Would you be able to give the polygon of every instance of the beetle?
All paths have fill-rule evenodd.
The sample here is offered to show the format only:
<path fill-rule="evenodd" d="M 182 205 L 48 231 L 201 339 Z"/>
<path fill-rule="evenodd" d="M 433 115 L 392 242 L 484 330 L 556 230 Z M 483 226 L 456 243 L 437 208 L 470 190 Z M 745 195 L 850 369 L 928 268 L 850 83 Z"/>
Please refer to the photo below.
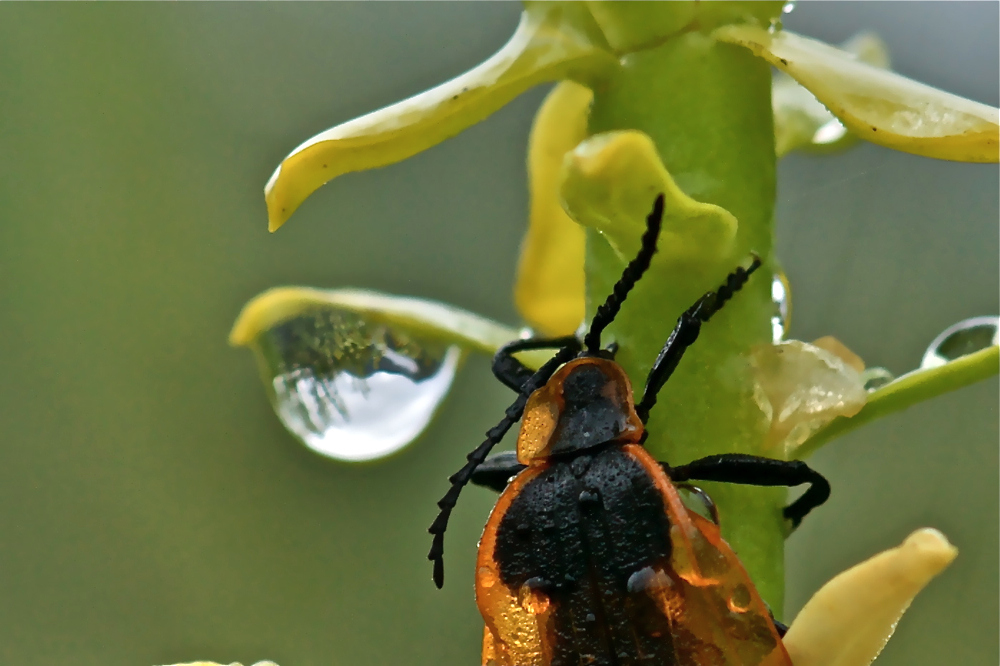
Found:
<path fill-rule="evenodd" d="M 649 372 L 641 398 L 636 403 L 628 376 L 614 360 L 616 346 L 602 348 L 600 339 L 654 255 L 665 202 L 660 194 L 649 216 L 639 251 L 595 315 L 584 338 L 520 339 L 500 348 L 493 361 L 494 375 L 519 394 L 501 421 L 468 456 L 467 464 L 449 479 L 452 485 L 438 504 L 440 512 L 429 530 L 434 538 L 428 558 L 433 561 L 435 585 L 443 586 L 443 538 L 449 517 L 461 490 L 469 481 L 501 492 L 479 543 L 475 598 L 485 621 L 482 664 L 491 666 L 642 665 L 791 665 L 781 640 L 785 627 L 775 622 L 736 555 L 720 535 L 717 514 L 704 492 L 691 488 L 709 504 L 711 520 L 684 505 L 677 489 L 688 481 L 705 480 L 764 486 L 810 485 L 783 513 L 794 527 L 831 493 L 827 480 L 804 463 L 739 454 L 720 454 L 675 467 L 655 460 L 644 448 L 645 426 L 657 395 L 704 324 L 738 292 L 762 263 L 755 254 L 749 268 L 738 267 L 717 290 L 707 293 L 681 315 Z M 555 355 L 535 372 L 514 358 L 518 351 L 555 348 Z M 516 452 L 485 458 L 516 421 L 521 420 Z"/>

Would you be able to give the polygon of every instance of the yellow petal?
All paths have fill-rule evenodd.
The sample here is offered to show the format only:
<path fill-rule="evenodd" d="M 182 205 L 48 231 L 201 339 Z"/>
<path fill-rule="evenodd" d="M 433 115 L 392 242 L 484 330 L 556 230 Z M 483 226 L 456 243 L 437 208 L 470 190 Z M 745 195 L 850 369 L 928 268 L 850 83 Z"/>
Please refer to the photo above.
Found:
<path fill-rule="evenodd" d="M 529 228 L 522 244 L 515 293 L 515 302 L 524 319 L 543 334 L 554 336 L 573 334 L 585 317 L 585 292 L 584 271 L 585 231 L 565 213 L 559 195 L 559 179 L 564 156 L 586 137 L 588 114 L 593 95 L 590 89 L 571 81 L 564 81 L 557 85 L 547 97 L 536 115 L 529 140 L 528 167 L 531 198 Z"/>
<path fill-rule="evenodd" d="M 918 592 L 957 556 L 956 550 L 938 530 L 924 528 L 914 532 L 898 547 L 885 551 L 838 575 L 820 589 L 798 614 L 783 640 L 794 666 L 866 666 L 877 657 L 892 634 L 900 618 Z"/>
<path fill-rule="evenodd" d="M 774 118 L 776 156 L 781 157 L 795 149 L 807 148 L 828 150 L 845 147 L 857 139 L 814 95 L 787 74 L 779 71 L 774 75 L 772 98 Z M 840 45 L 841 49 L 856 56 L 860 61 L 884 69 L 890 66 L 886 46 L 878 36 L 869 32 L 862 32 Z"/>
<path fill-rule="evenodd" d="M 603 133 L 591 137 L 566 156 L 561 190 L 565 208 L 576 221 L 601 232 L 624 263 L 630 260 L 637 251 L 651 203 L 660 192 L 665 195 L 664 215 L 658 248 L 657 261 L 700 263 L 718 260 L 731 254 L 738 224 L 734 216 L 719 206 L 699 202 L 687 196 L 676 184 L 662 163 L 651 138 L 641 131 L 628 130 Z"/>
<path fill-rule="evenodd" d="M 617 66 L 617 60 L 606 50 L 607 46 L 586 10 L 573 3 L 528 3 L 513 37 L 501 50 L 477 67 L 449 81 L 415 96 L 334 127 L 313 137 L 292 151 L 270 178 L 265 188 L 270 231 L 278 229 L 309 195 L 334 177 L 350 172 L 380 167 L 400 161 L 447 139 L 485 118 L 531 87 L 542 82 L 568 78 L 587 80 Z"/>
<path fill-rule="evenodd" d="M 745 47 L 791 76 L 816 96 L 850 131 L 871 142 L 905 152 L 941 159 L 972 162 L 1000 162 L 1000 110 L 956 96 L 860 61 L 854 55 L 823 43 L 782 30 L 774 33 L 749 25 L 726 25 L 713 32 L 715 39 Z"/>
<path fill-rule="evenodd" d="M 429 300 L 391 295 L 361 289 L 336 289 L 326 290 L 304 287 L 278 287 L 267 290 L 248 302 L 243 308 L 234 324 L 229 337 L 232 346 L 249 346 L 262 333 L 307 311 L 319 308 L 329 308 L 347 311 L 362 315 L 369 320 L 395 325 L 413 334 L 423 335 L 444 342 L 456 343 L 466 348 L 493 354 L 498 347 L 518 337 L 517 331 L 459 308 Z"/>

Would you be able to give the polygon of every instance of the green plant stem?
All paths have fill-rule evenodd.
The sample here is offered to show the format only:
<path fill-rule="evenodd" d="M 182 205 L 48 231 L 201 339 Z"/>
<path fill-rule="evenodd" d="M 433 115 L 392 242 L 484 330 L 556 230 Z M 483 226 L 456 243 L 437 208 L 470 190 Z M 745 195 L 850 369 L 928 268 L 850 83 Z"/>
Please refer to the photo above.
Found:
<path fill-rule="evenodd" d="M 596 88 L 589 130 L 593 133 L 619 129 L 640 129 L 652 138 L 665 165 L 683 191 L 696 200 L 723 206 L 737 217 L 739 226 L 733 254 L 715 263 L 655 261 L 604 338 L 620 343 L 619 359 L 640 391 L 643 379 L 681 312 L 707 291 L 714 289 L 754 250 L 764 261 L 764 269 L 707 325 L 662 392 L 650 420 L 647 447 L 658 458 L 676 465 L 719 452 L 760 453 L 767 425 L 753 397 L 753 379 L 744 358 L 751 345 L 770 342 L 772 246 L 775 167 L 769 66 L 742 49 L 717 43 L 699 32 L 685 32 L 652 48 L 622 57 L 622 68 L 605 87 Z M 763 597 L 780 617 L 783 598 L 785 525 L 780 510 L 787 494 L 784 490 L 704 483 L 721 510 L 723 533 L 743 562 Z M 588 308 L 591 315 L 619 277 L 623 264 L 599 235 L 588 229 L 587 268 Z"/>

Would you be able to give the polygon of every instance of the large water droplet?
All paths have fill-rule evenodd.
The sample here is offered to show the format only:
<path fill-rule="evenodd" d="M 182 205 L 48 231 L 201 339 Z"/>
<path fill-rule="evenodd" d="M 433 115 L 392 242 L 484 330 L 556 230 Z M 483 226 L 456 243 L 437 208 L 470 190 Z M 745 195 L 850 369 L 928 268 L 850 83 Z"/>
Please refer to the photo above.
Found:
<path fill-rule="evenodd" d="M 789 323 L 790 307 L 790 290 L 786 276 L 782 271 L 773 275 L 771 287 L 771 295 L 774 308 L 771 319 L 773 343 L 778 343 L 782 341 Z"/>
<path fill-rule="evenodd" d="M 1000 344 L 1000 319 L 996 316 L 981 316 L 964 320 L 947 328 L 931 342 L 921 361 L 920 368 L 931 368 L 941 366 L 960 357 Z"/>
<path fill-rule="evenodd" d="M 550 600 L 546 592 L 553 585 L 542 577 L 533 577 L 522 584 L 518 593 L 519 601 L 522 607 L 531 614 L 538 615 L 546 612 L 550 606 Z"/>
<path fill-rule="evenodd" d="M 782 11 L 785 15 L 791 12 L 795 9 L 796 4 L 796 0 L 789 0 L 782 6 Z"/>
<path fill-rule="evenodd" d="M 343 461 L 364 461 L 390 455 L 414 440 L 426 427 L 453 380 L 462 353 L 458 347 L 421 338 L 397 327 L 369 320 L 353 312 L 324 308 L 307 311 L 260 334 L 255 342 L 274 408 L 285 427 L 315 452 Z"/>

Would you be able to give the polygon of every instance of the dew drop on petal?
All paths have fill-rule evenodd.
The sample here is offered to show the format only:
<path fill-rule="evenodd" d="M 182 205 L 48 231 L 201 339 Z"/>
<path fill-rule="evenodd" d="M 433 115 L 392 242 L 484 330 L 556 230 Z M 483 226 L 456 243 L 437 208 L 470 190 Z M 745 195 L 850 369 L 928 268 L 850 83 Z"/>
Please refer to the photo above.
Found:
<path fill-rule="evenodd" d="M 963 356 L 997 345 L 1000 341 L 1000 319 L 996 316 L 983 316 L 966 319 L 949 327 L 932 341 L 921 360 L 920 368 L 924 369 L 938 367 Z"/>
<path fill-rule="evenodd" d="M 390 455 L 414 440 L 426 427 L 452 383 L 462 354 L 459 347 L 421 338 L 397 326 L 366 320 L 361 314 L 328 308 L 310 310 L 261 333 L 254 345 L 275 411 L 286 428 L 315 452 L 343 461 L 366 461 Z"/>
<path fill-rule="evenodd" d="M 812 143 L 818 145 L 826 145 L 835 143 L 844 138 L 847 134 L 847 129 L 839 119 L 834 118 L 820 126 L 815 132 L 812 138 Z"/>

